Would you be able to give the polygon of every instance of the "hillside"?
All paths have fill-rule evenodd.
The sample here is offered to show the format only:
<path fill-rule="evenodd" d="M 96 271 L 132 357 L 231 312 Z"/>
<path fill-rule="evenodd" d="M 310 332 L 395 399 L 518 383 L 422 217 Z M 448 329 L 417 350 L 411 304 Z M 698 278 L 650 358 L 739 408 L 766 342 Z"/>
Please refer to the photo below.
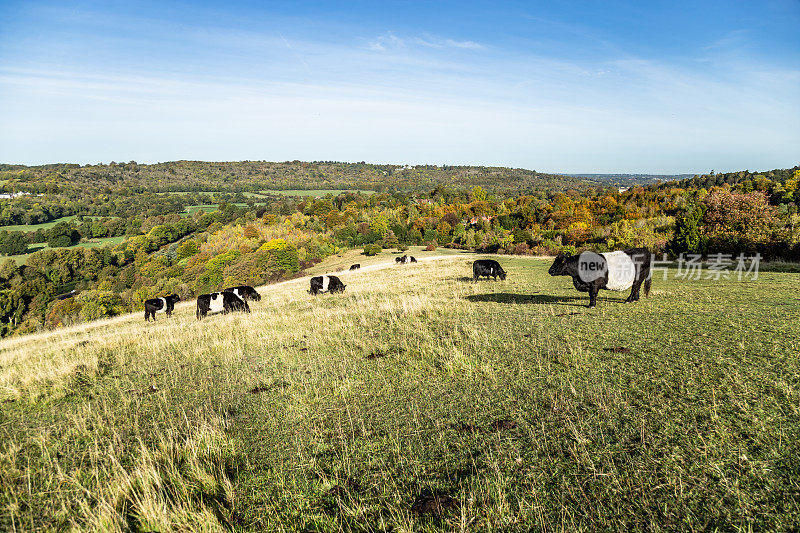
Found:
<path fill-rule="evenodd" d="M 36 166 L 0 165 L 0 178 L 6 191 L 25 191 L 37 193 L 48 193 L 103 189 L 114 190 L 124 189 L 128 192 L 209 191 L 213 192 L 278 191 L 290 189 L 369 190 L 385 192 L 400 191 L 429 191 L 437 187 L 449 189 L 470 189 L 477 185 L 496 193 L 545 191 L 592 188 L 602 184 L 599 180 L 538 172 L 534 170 L 502 167 L 435 165 L 403 165 L 335 162 L 331 161 L 288 161 L 284 162 L 250 161 L 226 162 L 178 161 L 150 164 L 131 163 L 116 163 L 89 165 L 67 164 L 52 164 Z"/>
<path fill-rule="evenodd" d="M 461 530 L 712 529 L 792 530 L 800 525 L 799 342 L 796 274 L 762 273 L 756 281 L 655 280 L 653 294 L 634 305 L 622 305 L 623 294 L 603 292 L 598 308 L 589 310 L 568 279 L 548 277 L 546 259 L 500 257 L 509 274 L 507 281 L 470 283 L 471 254 L 455 254 L 406 266 L 386 264 L 340 274 L 347 287 L 345 295 L 310 297 L 307 277 L 263 288 L 251 315 L 214 316 L 198 322 L 191 303 L 179 307 L 174 317 L 147 324 L 136 314 L 0 342 L 0 529 L 26 531 L 69 527 L 100 530 L 445 531 Z M 425 496 L 442 495 L 443 514 L 425 513 Z M 347 256 L 314 266 L 315 272 L 339 269 L 351 261 Z"/>

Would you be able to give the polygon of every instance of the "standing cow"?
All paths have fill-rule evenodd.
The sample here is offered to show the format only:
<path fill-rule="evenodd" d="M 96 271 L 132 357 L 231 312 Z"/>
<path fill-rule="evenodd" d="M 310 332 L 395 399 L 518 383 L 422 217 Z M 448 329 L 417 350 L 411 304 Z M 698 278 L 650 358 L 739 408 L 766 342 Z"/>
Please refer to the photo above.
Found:
<path fill-rule="evenodd" d="M 165 312 L 166 316 L 170 317 L 174 309 L 174 306 L 176 302 L 180 301 L 180 297 L 176 294 L 172 294 L 164 297 L 159 298 L 149 299 L 144 302 L 145 310 L 145 320 L 149 321 L 151 317 L 154 322 L 155 320 L 155 316 L 157 312 Z"/>
<path fill-rule="evenodd" d="M 496 281 L 498 276 L 502 280 L 506 280 L 506 273 L 496 260 L 484 259 L 474 261 L 473 266 L 473 281 L 477 282 L 480 276 L 492 277 Z"/>
<path fill-rule="evenodd" d="M 649 295 L 651 284 L 651 274 L 652 256 L 647 248 L 635 248 L 629 250 L 604 253 L 585 252 L 574 256 L 558 255 L 549 270 L 550 276 L 572 276 L 574 287 L 581 292 L 588 292 L 590 300 L 589 307 L 595 307 L 598 293 L 600 289 L 622 291 L 633 288 L 625 303 L 632 302 L 639 300 L 640 287 L 644 284 L 645 296 Z"/>
<path fill-rule="evenodd" d="M 332 276 L 326 275 L 324 276 L 316 276 L 311 278 L 309 294 L 316 295 L 327 292 L 336 293 L 343 293 L 346 287 L 337 276 Z"/>
<path fill-rule="evenodd" d="M 197 308 L 196 315 L 198 319 L 204 318 L 209 314 L 222 313 L 226 314 L 235 311 L 240 311 L 250 313 L 249 305 L 235 294 L 231 292 L 226 292 L 222 291 L 198 296 L 197 301 Z"/>
<path fill-rule="evenodd" d="M 395 259 L 396 262 L 402 264 L 415 263 L 418 261 L 412 256 L 404 255 L 396 258 Z"/>
<path fill-rule="evenodd" d="M 234 294 L 238 296 L 241 300 L 246 301 L 260 301 L 261 297 L 257 291 L 251 286 L 243 285 L 237 286 L 224 289 L 223 288 L 223 292 L 229 292 Z"/>

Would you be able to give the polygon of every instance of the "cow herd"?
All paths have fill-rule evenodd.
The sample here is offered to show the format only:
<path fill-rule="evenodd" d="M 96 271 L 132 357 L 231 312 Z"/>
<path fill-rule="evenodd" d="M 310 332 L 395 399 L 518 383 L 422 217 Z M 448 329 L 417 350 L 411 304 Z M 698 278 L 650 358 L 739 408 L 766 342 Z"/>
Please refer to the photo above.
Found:
<path fill-rule="evenodd" d="M 622 291 L 631 288 L 631 293 L 625 301 L 632 302 L 639 300 L 641 286 L 647 296 L 650 292 L 652 256 L 646 247 L 605 253 L 584 252 L 578 255 L 558 255 L 549 270 L 551 276 L 571 276 L 574 287 L 579 291 L 589 293 L 589 307 L 595 307 L 599 289 Z M 260 301 L 261 297 L 252 286 L 241 285 L 197 297 L 196 319 L 203 319 L 209 314 L 237 312 L 250 312 L 248 301 Z M 312 276 L 308 293 L 315 296 L 324 293 L 343 293 L 347 286 L 335 275 Z M 180 296 L 174 294 L 144 301 L 146 321 L 155 320 L 156 313 L 162 312 L 170 317 Z M 505 280 L 507 275 L 497 260 L 481 259 L 473 262 L 473 283 L 482 277 Z M 416 258 L 405 255 L 394 259 L 399 264 L 417 263 Z M 361 269 L 359 263 L 350 267 L 350 271 Z"/>

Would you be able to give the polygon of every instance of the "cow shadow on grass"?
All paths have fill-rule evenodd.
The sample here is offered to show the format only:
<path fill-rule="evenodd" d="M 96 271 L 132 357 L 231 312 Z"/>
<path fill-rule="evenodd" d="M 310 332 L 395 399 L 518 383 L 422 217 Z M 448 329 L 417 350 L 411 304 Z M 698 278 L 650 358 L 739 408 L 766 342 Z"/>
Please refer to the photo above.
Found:
<path fill-rule="evenodd" d="M 556 296 L 541 294 L 492 293 L 486 294 L 469 295 L 465 297 L 468 301 L 475 302 L 484 302 L 510 304 L 544 304 L 559 305 L 584 308 L 588 306 L 588 297 L 584 296 Z M 616 302 L 620 301 L 615 299 L 598 297 L 598 301 Z"/>

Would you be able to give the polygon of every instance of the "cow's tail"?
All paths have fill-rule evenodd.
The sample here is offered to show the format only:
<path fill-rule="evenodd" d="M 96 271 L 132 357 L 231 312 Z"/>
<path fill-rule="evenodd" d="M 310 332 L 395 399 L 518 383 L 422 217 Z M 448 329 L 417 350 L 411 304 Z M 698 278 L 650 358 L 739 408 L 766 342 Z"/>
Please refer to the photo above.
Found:
<path fill-rule="evenodd" d="M 199 321 L 201 318 L 201 314 L 199 306 L 198 306 L 196 310 L 196 317 Z"/>
<path fill-rule="evenodd" d="M 648 274 L 644 282 L 644 291 L 645 297 L 649 297 L 651 286 L 653 272 L 652 271 L 652 253 L 650 253 L 649 256 Z"/>

